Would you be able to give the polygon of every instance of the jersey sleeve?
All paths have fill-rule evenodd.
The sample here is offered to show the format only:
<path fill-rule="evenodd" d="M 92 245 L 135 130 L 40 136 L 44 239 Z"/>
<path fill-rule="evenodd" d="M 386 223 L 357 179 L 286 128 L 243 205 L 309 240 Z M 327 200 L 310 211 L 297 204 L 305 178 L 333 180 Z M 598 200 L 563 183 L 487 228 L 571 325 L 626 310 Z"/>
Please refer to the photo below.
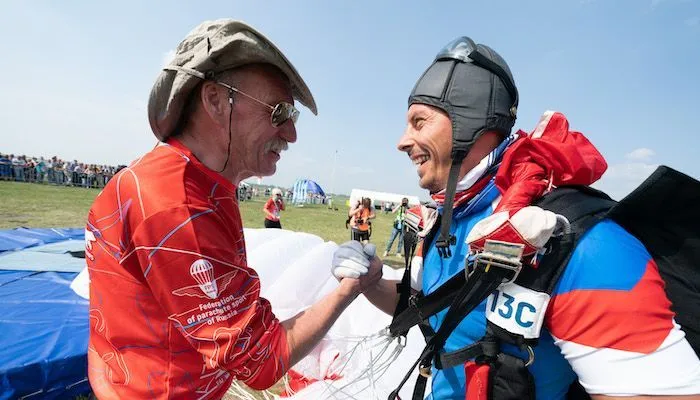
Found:
<path fill-rule="evenodd" d="M 606 220 L 593 227 L 581 240 L 574 251 L 567 267 L 552 295 L 545 322 L 557 345 L 578 376 L 582 385 L 589 393 L 616 396 L 649 395 L 676 395 L 700 393 L 700 361 L 676 322 L 656 264 L 644 246 L 635 238 L 614 222 Z"/>
<path fill-rule="evenodd" d="M 179 332 L 203 355 L 209 368 L 226 368 L 239 380 L 256 389 L 264 389 L 274 384 L 288 369 L 289 356 L 285 331 L 272 312 L 270 303 L 260 296 L 260 282 L 255 271 L 247 267 L 242 227 L 224 221 L 213 209 L 188 206 L 182 206 L 160 212 L 146 219 L 137 227 L 132 236 L 135 255 L 138 259 L 143 275 L 155 298 Z"/>
<path fill-rule="evenodd" d="M 273 212 L 274 208 L 273 201 L 272 199 L 268 199 L 264 206 L 264 209 L 271 213 Z"/>

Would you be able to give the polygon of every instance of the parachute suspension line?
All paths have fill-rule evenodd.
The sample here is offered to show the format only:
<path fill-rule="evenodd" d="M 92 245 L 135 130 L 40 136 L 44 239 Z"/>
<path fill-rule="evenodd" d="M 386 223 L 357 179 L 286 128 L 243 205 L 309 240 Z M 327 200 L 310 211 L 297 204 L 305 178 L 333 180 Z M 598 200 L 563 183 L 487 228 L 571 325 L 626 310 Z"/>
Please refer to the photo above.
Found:
<path fill-rule="evenodd" d="M 346 370 L 346 368 L 353 358 L 355 353 L 368 341 L 379 336 L 376 334 L 365 337 L 357 336 L 349 336 L 342 339 L 356 343 L 344 358 L 343 364 L 336 373 L 341 374 Z M 341 393 L 354 400 L 354 396 L 344 391 L 345 387 L 356 382 L 359 378 L 355 378 L 349 383 L 338 388 L 331 383 L 324 380 L 325 388 L 321 395 L 323 395 L 327 393 L 337 399 L 337 394 Z"/>
<path fill-rule="evenodd" d="M 361 393 L 367 388 L 371 387 L 375 396 L 377 396 L 376 389 L 376 381 L 384 375 L 391 365 L 398 357 L 403 349 L 402 344 L 398 343 L 389 354 L 387 357 L 384 357 L 384 355 L 391 344 L 392 344 L 393 340 L 391 340 L 387 343 L 386 347 L 375 356 L 371 356 L 372 358 L 369 363 L 370 367 L 367 372 L 367 378 L 369 382 L 365 387 L 356 392 Z"/>
<path fill-rule="evenodd" d="M 349 341 L 356 341 L 357 343 L 348 354 L 344 363 L 338 373 L 342 373 L 350 362 L 357 350 L 362 349 L 361 354 L 369 354 L 369 360 L 361 362 L 366 365 L 357 375 L 352 377 L 340 387 L 337 387 L 332 383 L 324 381 L 326 387 L 322 395 L 327 394 L 336 398 L 339 393 L 347 397 L 341 398 L 355 399 L 355 395 L 362 394 L 363 399 L 367 398 L 366 390 L 370 389 L 375 398 L 379 398 L 376 392 L 376 381 L 382 377 L 389 369 L 392 363 L 398 358 L 406 344 L 405 339 L 392 337 L 388 335 L 388 330 L 384 329 L 376 334 L 370 335 L 363 337 L 351 337 L 345 338 Z M 358 388 L 352 388 L 352 393 L 348 393 L 348 387 L 362 381 L 367 382 Z"/>
<path fill-rule="evenodd" d="M 256 397 L 255 397 L 243 388 L 237 380 L 234 380 L 231 385 L 227 391 L 227 393 L 233 396 L 238 399 L 245 400 L 256 400 Z"/>
<path fill-rule="evenodd" d="M 331 339 L 336 339 L 351 342 L 357 342 L 366 341 L 372 339 L 382 338 L 386 338 L 389 334 L 388 328 L 383 329 L 375 333 L 367 335 L 350 335 L 346 336 L 340 335 L 333 335 L 329 333 L 326 335 Z"/>
<path fill-rule="evenodd" d="M 387 328 L 380 331 L 366 336 L 331 336 L 332 340 L 346 341 L 353 344 L 350 349 L 342 358 L 342 365 L 332 373 L 342 375 L 353 360 L 358 355 L 370 355 L 364 358 L 357 363 L 364 366 L 359 373 L 348 376 L 348 380 L 343 379 L 342 386 L 337 386 L 334 382 L 327 380 L 320 381 L 326 386 L 319 397 L 346 400 L 360 400 L 359 394 L 362 400 L 368 399 L 369 390 L 373 399 L 379 399 L 375 383 L 388 371 L 392 364 L 400 355 L 406 344 L 404 337 L 391 337 Z M 259 398 L 254 396 L 243 387 L 238 381 L 234 379 L 227 393 L 238 399 L 247 400 L 255 400 Z M 285 374 L 282 380 L 285 392 L 290 396 L 298 394 L 290 387 L 289 376 Z M 262 396 L 265 400 L 280 399 L 280 396 L 268 390 L 255 393 Z M 364 382 L 356 388 L 351 386 Z"/>
<path fill-rule="evenodd" d="M 284 388 L 285 388 L 285 392 L 291 396 L 294 396 L 296 393 L 296 391 L 292 389 L 289 382 L 289 378 L 288 374 L 285 374 L 283 378 Z"/>

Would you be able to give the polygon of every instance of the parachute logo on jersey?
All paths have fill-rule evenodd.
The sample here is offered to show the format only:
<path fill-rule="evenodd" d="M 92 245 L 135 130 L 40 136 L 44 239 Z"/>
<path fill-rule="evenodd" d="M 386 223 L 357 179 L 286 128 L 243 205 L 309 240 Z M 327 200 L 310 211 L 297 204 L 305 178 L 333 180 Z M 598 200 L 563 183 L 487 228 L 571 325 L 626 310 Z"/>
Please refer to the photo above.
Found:
<path fill-rule="evenodd" d="M 202 292 L 210 298 L 215 300 L 218 296 L 218 290 L 217 283 L 214 277 L 214 269 L 212 263 L 204 259 L 199 259 L 191 264 L 190 271 L 191 276 L 194 278 Z"/>

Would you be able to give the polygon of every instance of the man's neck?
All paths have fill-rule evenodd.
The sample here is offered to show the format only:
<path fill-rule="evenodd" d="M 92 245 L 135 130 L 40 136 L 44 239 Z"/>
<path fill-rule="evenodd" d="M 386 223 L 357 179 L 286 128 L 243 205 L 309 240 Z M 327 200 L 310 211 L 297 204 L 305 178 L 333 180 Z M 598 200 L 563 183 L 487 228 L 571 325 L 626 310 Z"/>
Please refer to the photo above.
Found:
<path fill-rule="evenodd" d="M 239 174 L 235 172 L 234 161 L 230 158 L 226 160 L 226 151 L 214 150 L 220 147 L 218 143 L 211 136 L 207 135 L 198 134 L 191 131 L 186 131 L 177 138 L 202 164 L 211 170 L 221 175 L 226 179 L 230 181 L 237 186 L 240 182 Z M 221 171 L 225 164 L 226 164 L 225 170 Z"/>

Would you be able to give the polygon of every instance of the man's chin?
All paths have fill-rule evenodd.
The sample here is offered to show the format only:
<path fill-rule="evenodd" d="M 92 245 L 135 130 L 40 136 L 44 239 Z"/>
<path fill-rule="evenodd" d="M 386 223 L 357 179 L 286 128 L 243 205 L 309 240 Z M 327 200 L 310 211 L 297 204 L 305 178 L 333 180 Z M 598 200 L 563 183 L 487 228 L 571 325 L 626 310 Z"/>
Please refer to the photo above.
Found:
<path fill-rule="evenodd" d="M 419 179 L 419 186 L 423 189 L 428 191 L 431 195 L 434 194 L 438 193 L 443 190 L 445 186 L 434 182 L 434 181 L 422 179 Z"/>
<path fill-rule="evenodd" d="M 263 177 L 266 176 L 271 176 L 275 174 L 276 172 L 276 163 L 272 164 L 272 165 L 265 168 L 258 174 L 256 175 L 259 176 Z"/>
<path fill-rule="evenodd" d="M 428 179 L 422 178 L 424 177 L 419 177 L 419 181 L 418 184 L 421 188 L 429 191 L 432 193 L 431 189 L 433 185 L 432 186 L 432 182 Z"/>

